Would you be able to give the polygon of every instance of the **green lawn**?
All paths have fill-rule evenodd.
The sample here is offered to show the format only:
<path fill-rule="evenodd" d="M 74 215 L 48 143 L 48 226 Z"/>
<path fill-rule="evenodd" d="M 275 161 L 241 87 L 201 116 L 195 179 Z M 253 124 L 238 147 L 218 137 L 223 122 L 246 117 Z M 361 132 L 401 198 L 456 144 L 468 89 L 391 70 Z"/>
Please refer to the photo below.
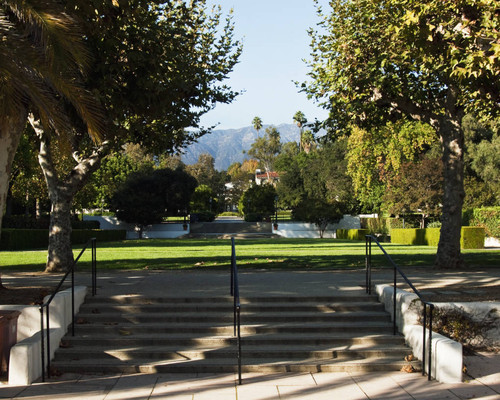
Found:
<path fill-rule="evenodd" d="M 212 239 L 159 239 L 157 240 L 131 240 L 118 242 L 98 243 L 97 256 L 99 269 L 178 269 L 201 268 L 221 268 L 229 266 L 231 248 L 230 240 Z M 236 240 L 238 267 L 294 269 L 318 268 L 364 268 L 365 242 L 358 242 L 328 239 L 256 239 L 254 240 Z M 383 244 L 387 251 L 400 266 L 432 266 L 436 248 L 425 246 L 411 246 L 391 244 Z M 35 250 L 31 251 L 5 251 L 0 253 L 0 267 L 5 270 L 43 270 L 46 258 L 46 250 Z M 500 266 L 500 250 L 465 250 L 464 256 L 469 266 Z M 373 266 L 389 266 L 378 248 L 373 248 Z M 81 258 L 81 267 L 90 267 L 90 251 Z M 75 255 L 79 253 L 80 248 L 75 248 Z"/>

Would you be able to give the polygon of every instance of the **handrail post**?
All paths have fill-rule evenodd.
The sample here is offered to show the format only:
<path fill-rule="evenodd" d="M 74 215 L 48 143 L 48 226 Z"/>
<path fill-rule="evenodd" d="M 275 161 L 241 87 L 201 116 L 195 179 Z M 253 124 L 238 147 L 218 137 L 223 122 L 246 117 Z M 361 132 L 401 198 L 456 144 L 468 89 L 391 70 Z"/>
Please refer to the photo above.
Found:
<path fill-rule="evenodd" d="M 46 334 L 47 340 L 47 375 L 50 380 L 51 375 L 50 370 L 51 359 L 50 361 L 51 356 L 50 349 L 50 325 L 49 318 L 50 320 L 49 309 L 49 304 L 47 304 L 46 309 L 46 316 L 47 336 Z"/>
<path fill-rule="evenodd" d="M 428 354 L 429 352 L 428 357 L 429 357 L 428 362 L 428 379 L 430 382 L 432 375 L 432 331 L 433 313 L 434 305 L 430 303 L 429 307 L 430 311 L 429 316 L 429 332 L 428 347 L 429 345 Z"/>
<path fill-rule="evenodd" d="M 237 311 L 237 316 L 238 322 L 237 320 L 238 330 L 237 334 L 238 352 L 238 356 L 237 354 L 238 360 L 238 380 L 240 386 L 242 383 L 242 370 L 241 349 L 241 327 L 240 329 L 241 323 L 240 319 L 241 317 L 241 308 L 238 304 Z"/>
<path fill-rule="evenodd" d="M 45 347 L 44 340 L 45 342 L 44 333 L 44 316 L 43 309 L 43 305 L 39 308 L 40 314 L 40 323 L 41 351 L 41 360 L 42 378 L 42 382 L 45 382 Z"/>
<path fill-rule="evenodd" d="M 75 336 L 75 283 L 74 272 L 74 268 L 73 268 L 71 273 L 72 277 L 72 285 L 71 298 L 72 302 L 71 305 L 72 325 L 72 336 Z"/>
<path fill-rule="evenodd" d="M 96 248 L 97 250 L 96 238 L 92 238 L 92 290 L 92 296 L 96 296 L 97 286 L 97 263 Z"/>
<path fill-rule="evenodd" d="M 423 328 L 422 349 L 422 376 L 426 375 L 425 374 L 426 354 L 426 338 L 427 308 L 427 304 L 423 302 Z"/>
<path fill-rule="evenodd" d="M 396 312 L 397 308 L 396 304 L 397 300 L 397 271 L 395 267 L 393 269 L 393 281 L 394 279 L 393 286 L 393 335 L 396 335 L 397 331 L 396 324 Z"/>

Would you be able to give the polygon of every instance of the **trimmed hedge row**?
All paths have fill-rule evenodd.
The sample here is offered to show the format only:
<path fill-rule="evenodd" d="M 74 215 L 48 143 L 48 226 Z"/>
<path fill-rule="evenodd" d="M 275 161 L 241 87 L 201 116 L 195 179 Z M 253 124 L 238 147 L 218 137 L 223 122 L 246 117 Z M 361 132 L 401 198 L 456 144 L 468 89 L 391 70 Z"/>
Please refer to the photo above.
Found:
<path fill-rule="evenodd" d="M 500 238 L 500 207 L 485 207 L 483 208 L 468 209 L 463 212 L 463 225 L 476 226 L 485 228 L 486 235 L 491 237 Z"/>
<path fill-rule="evenodd" d="M 367 229 L 337 229 L 336 232 L 336 237 L 337 239 L 358 240 L 363 241 L 365 240 L 365 236 L 369 234 L 369 230 Z"/>
<path fill-rule="evenodd" d="M 23 250 L 41 248 L 48 248 L 48 231 L 45 229 L 2 229 L 0 244 L 0 250 Z M 79 230 L 77 229 L 72 231 L 71 240 L 73 244 L 85 244 L 90 238 L 95 237 L 99 243 L 100 242 L 126 240 L 126 230 Z"/>
<path fill-rule="evenodd" d="M 50 219 L 47 217 L 36 219 L 31 216 L 16 215 L 14 216 L 4 216 L 2 223 L 2 228 L 7 229 L 22 229 L 26 230 L 31 229 L 49 229 Z M 71 220 L 72 229 L 100 229 L 100 225 L 99 221 L 89 221 Z"/>
<path fill-rule="evenodd" d="M 440 228 L 428 228 L 424 229 L 393 229 L 391 232 L 391 243 L 414 245 L 426 245 L 436 247 L 438 246 L 440 234 Z M 461 232 L 461 249 L 480 249 L 484 248 L 485 231 L 484 228 L 478 227 L 462 227 Z"/>

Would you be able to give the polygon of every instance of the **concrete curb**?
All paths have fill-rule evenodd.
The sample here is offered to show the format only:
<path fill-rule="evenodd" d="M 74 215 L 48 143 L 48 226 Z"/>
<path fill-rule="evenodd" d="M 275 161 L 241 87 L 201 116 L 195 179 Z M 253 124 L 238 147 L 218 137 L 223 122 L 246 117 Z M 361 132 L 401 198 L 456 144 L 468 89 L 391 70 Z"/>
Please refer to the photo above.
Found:
<path fill-rule="evenodd" d="M 0 309 L 5 310 L 16 310 L 21 311 L 18 321 L 17 344 L 11 348 L 9 366 L 9 384 L 16 385 L 29 385 L 42 375 L 41 354 L 40 315 L 39 306 L 1 305 Z M 56 294 L 50 306 L 50 320 L 51 358 L 53 358 L 55 352 L 59 345 L 61 338 L 63 337 L 72 321 L 71 304 L 71 289 L 67 289 Z M 86 286 L 77 286 L 75 289 L 75 313 L 77 313 L 86 296 L 87 290 Z M 48 300 L 48 295 L 44 300 Z"/>
<path fill-rule="evenodd" d="M 455 383 L 462 382 L 463 356 L 463 350 L 461 344 L 433 331 L 432 336 L 432 367 L 431 376 L 442 383 Z M 414 354 L 417 358 L 421 359 L 422 355 L 423 339 L 423 327 L 417 324 L 420 306 L 418 296 L 397 288 L 396 295 L 396 324 L 400 332 L 404 334 L 407 344 L 412 347 Z M 385 305 L 385 310 L 391 313 L 391 317 L 394 321 L 393 308 L 393 287 L 385 284 L 376 285 L 376 291 L 381 302 Z M 426 360 L 428 360 L 428 350 L 426 350 Z M 423 366 L 427 371 L 427 365 Z M 426 332 L 426 339 L 428 336 L 428 332 Z"/>

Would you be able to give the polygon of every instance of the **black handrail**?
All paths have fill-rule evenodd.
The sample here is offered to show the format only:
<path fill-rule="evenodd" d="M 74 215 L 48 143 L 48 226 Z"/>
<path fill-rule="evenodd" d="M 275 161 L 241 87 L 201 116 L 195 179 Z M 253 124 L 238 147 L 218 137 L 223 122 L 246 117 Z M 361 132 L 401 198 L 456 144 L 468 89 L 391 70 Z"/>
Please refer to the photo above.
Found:
<path fill-rule="evenodd" d="M 231 274 L 230 293 L 233 298 L 233 318 L 234 334 L 237 338 L 237 348 L 238 376 L 238 380 L 240 386 L 242 383 L 242 367 L 241 334 L 241 307 L 239 289 L 238 272 L 236 260 L 235 243 L 235 239 L 231 237 Z"/>
<path fill-rule="evenodd" d="M 50 327 L 49 308 L 51 303 L 55 296 L 59 291 L 62 285 L 70 273 L 71 273 L 72 313 L 72 336 L 75 336 L 75 300 L 74 291 L 75 287 L 74 274 L 75 268 L 77 263 L 87 248 L 91 245 L 92 253 L 92 262 L 91 266 L 92 274 L 92 296 L 96 296 L 96 285 L 97 281 L 96 276 L 96 238 L 91 238 L 85 245 L 71 266 L 67 271 L 48 300 L 40 306 L 41 338 L 41 354 L 42 376 L 42 381 L 45 382 L 45 359 L 44 308 L 46 309 L 45 318 L 46 316 L 46 331 L 47 343 L 46 347 L 47 361 L 47 375 L 50 379 Z"/>
<path fill-rule="evenodd" d="M 372 254 L 371 247 L 373 240 L 382 251 L 393 267 L 394 274 L 393 279 L 393 334 L 397 334 L 396 321 L 396 302 L 397 298 L 396 294 L 397 284 L 397 272 L 399 273 L 417 296 L 423 305 L 423 334 L 422 357 L 422 375 L 425 375 L 426 347 L 426 338 L 427 308 L 429 306 L 429 322 L 428 345 L 428 380 L 431 380 L 432 362 L 432 325 L 434 304 L 423 299 L 420 293 L 410 281 L 396 263 L 392 259 L 379 242 L 377 238 L 372 235 L 366 235 L 365 255 L 366 275 L 366 292 L 371 295 L 371 256 Z"/>

